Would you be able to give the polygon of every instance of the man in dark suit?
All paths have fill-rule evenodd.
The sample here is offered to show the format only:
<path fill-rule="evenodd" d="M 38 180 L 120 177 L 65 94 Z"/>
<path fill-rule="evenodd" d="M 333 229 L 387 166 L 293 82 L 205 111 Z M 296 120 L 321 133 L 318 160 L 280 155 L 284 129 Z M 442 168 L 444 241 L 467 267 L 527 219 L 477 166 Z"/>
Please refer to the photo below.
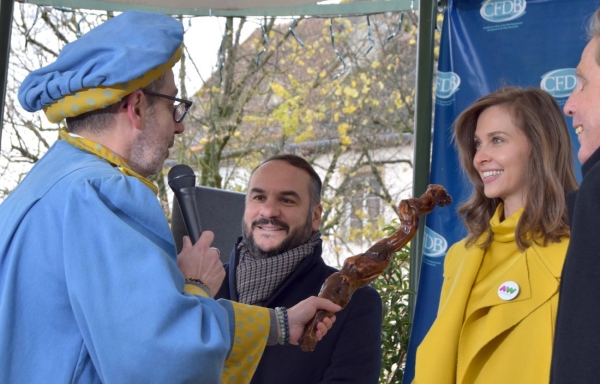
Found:
<path fill-rule="evenodd" d="M 564 107 L 565 113 L 573 118 L 573 126 L 577 134 L 581 146 L 577 155 L 582 165 L 583 180 L 578 191 L 571 193 L 568 197 L 571 238 L 562 274 L 557 321 L 553 353 L 551 383 L 597 383 L 600 378 L 600 299 L 600 237 L 597 232 L 600 225 L 600 114 L 599 109 L 600 103 L 600 8 L 591 19 L 588 30 L 590 41 L 583 51 L 581 59 L 576 71 L 578 82 Z"/>
<path fill-rule="evenodd" d="M 337 270 L 326 265 L 322 258 L 321 235 L 319 231 L 323 207 L 320 202 L 321 180 L 310 164 L 299 156 L 286 154 L 269 158 L 254 170 L 250 178 L 243 221 L 243 232 L 231 254 L 230 262 L 226 266 L 227 277 L 216 298 L 225 298 L 240 302 L 270 307 L 289 307 L 309 296 L 318 294 L 324 280 Z M 264 352 L 252 382 L 264 384 L 293 383 L 303 384 L 336 382 L 368 384 L 378 382 L 381 363 L 381 337 L 382 307 L 380 295 L 372 288 L 367 286 L 355 292 L 349 304 L 341 311 L 336 314 L 336 323 L 329 332 L 328 337 L 319 342 L 313 352 L 303 352 L 289 345 L 276 346 Z"/>

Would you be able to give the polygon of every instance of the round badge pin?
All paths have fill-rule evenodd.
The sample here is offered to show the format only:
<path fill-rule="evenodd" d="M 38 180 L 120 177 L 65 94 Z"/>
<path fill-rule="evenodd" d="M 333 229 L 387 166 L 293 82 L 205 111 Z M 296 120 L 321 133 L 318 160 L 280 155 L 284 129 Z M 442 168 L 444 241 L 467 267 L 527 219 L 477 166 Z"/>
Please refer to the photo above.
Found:
<path fill-rule="evenodd" d="M 503 283 L 502 283 L 498 289 L 498 295 L 502 300 L 509 301 L 514 299 L 518 296 L 519 292 L 519 286 L 516 282 L 512 281 L 507 281 Z"/>

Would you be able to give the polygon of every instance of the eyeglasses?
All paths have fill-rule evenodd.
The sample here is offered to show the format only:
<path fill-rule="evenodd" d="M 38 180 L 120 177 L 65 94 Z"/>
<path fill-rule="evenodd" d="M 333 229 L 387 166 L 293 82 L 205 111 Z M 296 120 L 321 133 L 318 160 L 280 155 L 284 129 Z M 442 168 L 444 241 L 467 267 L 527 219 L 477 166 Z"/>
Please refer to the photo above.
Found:
<path fill-rule="evenodd" d="M 192 104 L 192 101 L 182 99 L 166 95 L 145 90 L 141 90 L 145 94 L 164 98 L 178 102 L 175 106 L 173 110 L 173 118 L 176 123 L 181 123 L 183 120 Z"/>

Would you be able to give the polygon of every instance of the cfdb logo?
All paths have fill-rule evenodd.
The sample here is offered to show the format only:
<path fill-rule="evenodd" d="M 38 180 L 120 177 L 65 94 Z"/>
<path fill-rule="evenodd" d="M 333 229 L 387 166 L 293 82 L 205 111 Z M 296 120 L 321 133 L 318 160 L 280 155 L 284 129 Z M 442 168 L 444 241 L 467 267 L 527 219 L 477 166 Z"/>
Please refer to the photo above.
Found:
<path fill-rule="evenodd" d="M 526 0 L 484 0 L 480 9 L 480 14 L 485 20 L 496 23 L 504 22 L 516 19 L 520 17 L 525 13 L 526 5 Z"/>
<path fill-rule="evenodd" d="M 437 72 L 436 85 L 436 97 L 443 99 L 447 99 L 451 97 L 458 90 L 461 80 L 459 76 L 455 73 L 451 72 Z"/>
<path fill-rule="evenodd" d="M 425 227 L 424 239 L 423 250 L 423 255 L 430 257 L 437 257 L 444 256 L 448 248 L 448 244 L 445 238 L 428 227 Z"/>
<path fill-rule="evenodd" d="M 549 93 L 556 98 L 568 97 L 577 85 L 577 81 L 576 70 L 573 68 L 564 68 L 551 71 L 543 75 L 540 85 L 540 88 Z"/>

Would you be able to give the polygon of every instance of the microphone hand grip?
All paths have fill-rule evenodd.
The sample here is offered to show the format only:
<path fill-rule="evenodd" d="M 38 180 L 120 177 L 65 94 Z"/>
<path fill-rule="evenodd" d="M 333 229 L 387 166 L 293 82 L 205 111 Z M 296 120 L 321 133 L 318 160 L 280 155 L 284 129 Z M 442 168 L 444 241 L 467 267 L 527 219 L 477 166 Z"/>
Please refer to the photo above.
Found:
<path fill-rule="evenodd" d="M 188 188 L 182 188 L 175 193 L 178 201 L 183 220 L 192 244 L 195 244 L 198 240 L 202 232 L 200 225 L 200 221 L 197 214 L 195 194 L 195 187 Z"/>
<path fill-rule="evenodd" d="M 194 245 L 201 235 L 201 227 L 197 212 L 195 193 L 195 189 L 196 178 L 192 169 L 188 165 L 178 164 L 169 171 L 168 178 L 168 183 L 176 196 L 189 237 Z"/>

